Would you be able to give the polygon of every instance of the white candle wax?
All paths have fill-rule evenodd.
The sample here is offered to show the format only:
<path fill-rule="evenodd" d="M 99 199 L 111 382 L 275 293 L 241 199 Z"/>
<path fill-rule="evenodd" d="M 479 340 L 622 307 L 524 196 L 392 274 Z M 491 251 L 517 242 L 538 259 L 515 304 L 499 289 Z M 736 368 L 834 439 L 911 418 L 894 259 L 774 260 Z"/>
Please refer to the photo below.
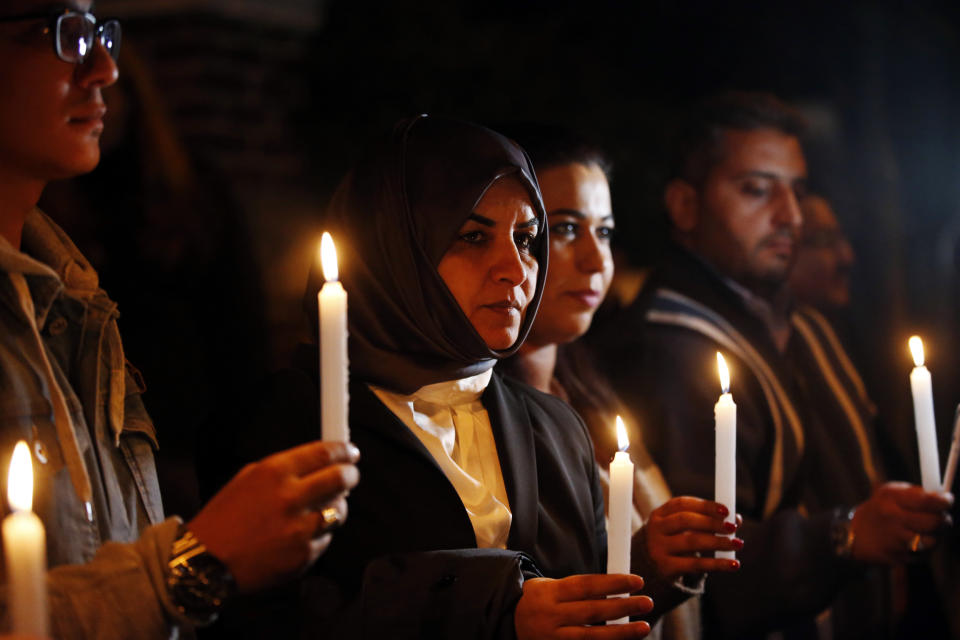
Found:
<path fill-rule="evenodd" d="M 8 495 L 13 512 L 2 521 L 2 533 L 6 566 L 6 573 L 12 633 L 45 638 L 49 634 L 49 623 L 45 575 L 46 570 L 45 533 L 41 520 L 32 512 L 32 469 L 29 447 L 21 440 L 16 446 L 10 466 L 8 481 Z"/>
<path fill-rule="evenodd" d="M 607 556 L 607 574 L 630 574 L 632 528 L 631 524 L 634 465 L 625 449 L 629 446 L 625 428 L 621 419 L 618 415 L 616 425 L 620 451 L 616 453 L 609 467 L 610 482 L 608 507 Z M 629 622 L 629 617 L 611 620 L 606 624 L 624 624 Z"/>
<path fill-rule="evenodd" d="M 725 521 L 736 523 L 736 405 L 729 390 L 729 372 L 722 356 L 718 351 L 717 355 L 721 384 L 723 392 L 714 408 L 715 412 L 715 501 L 727 507 L 729 513 Z M 715 551 L 715 557 L 720 558 L 735 559 L 735 551 Z M 728 533 L 726 537 L 732 538 L 733 534 Z"/>
<path fill-rule="evenodd" d="M 921 470 L 922 485 L 925 491 L 939 491 L 941 487 L 941 480 L 933 403 L 931 374 L 925 366 L 922 342 L 918 336 L 912 336 L 909 342 L 916 366 L 910 374 L 910 380 L 913 402 Z"/>
<path fill-rule="evenodd" d="M 322 439 L 326 441 L 349 441 L 348 410 L 347 300 L 347 294 L 338 279 L 337 260 L 334 246 L 329 233 L 324 232 L 321 244 L 321 256 L 324 275 L 326 281 L 318 294 L 320 354 L 320 392 Z"/>

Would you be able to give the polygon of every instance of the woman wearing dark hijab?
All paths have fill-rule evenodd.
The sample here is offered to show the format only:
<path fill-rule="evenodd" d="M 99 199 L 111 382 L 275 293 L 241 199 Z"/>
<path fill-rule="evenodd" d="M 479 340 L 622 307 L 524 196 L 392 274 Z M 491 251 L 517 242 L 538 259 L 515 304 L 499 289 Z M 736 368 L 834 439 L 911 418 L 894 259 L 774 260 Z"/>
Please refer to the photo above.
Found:
<path fill-rule="evenodd" d="M 643 615 L 653 607 L 648 597 L 636 596 L 606 600 L 603 596 L 637 591 L 643 583 L 637 576 L 595 575 L 603 571 L 606 543 L 603 501 L 590 441 L 582 421 L 560 400 L 492 372 L 494 362 L 515 352 L 529 330 L 542 292 L 547 263 L 546 219 L 534 173 L 523 150 L 505 138 L 480 126 L 425 116 L 401 122 L 345 179 L 332 200 L 328 225 L 339 247 L 341 280 L 349 294 L 350 436 L 361 452 L 361 483 L 349 498 L 350 517 L 321 563 L 300 584 L 304 629 L 321 637 L 549 638 L 553 637 L 640 638 L 650 630 L 645 621 L 612 627 L 583 626 L 628 615 Z M 275 394 L 261 432 L 237 439 L 246 444 L 271 439 L 268 450 L 318 435 L 316 346 L 301 352 L 302 366 L 274 382 Z M 304 301 L 309 317 L 315 319 L 320 273 L 312 274 Z M 281 433 L 271 426 L 290 425 Z"/>

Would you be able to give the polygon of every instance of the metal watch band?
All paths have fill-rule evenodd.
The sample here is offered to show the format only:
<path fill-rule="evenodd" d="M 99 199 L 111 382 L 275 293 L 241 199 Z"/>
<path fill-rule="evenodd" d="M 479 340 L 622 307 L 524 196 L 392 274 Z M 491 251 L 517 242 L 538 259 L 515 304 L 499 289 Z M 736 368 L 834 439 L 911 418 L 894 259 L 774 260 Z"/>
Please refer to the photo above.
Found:
<path fill-rule="evenodd" d="M 236 583 L 230 571 L 221 561 L 211 554 L 189 529 L 182 525 L 178 538 L 174 541 L 168 566 L 167 586 L 171 599 L 179 612 L 196 625 L 205 625 L 214 621 L 227 599 L 236 592 Z"/>

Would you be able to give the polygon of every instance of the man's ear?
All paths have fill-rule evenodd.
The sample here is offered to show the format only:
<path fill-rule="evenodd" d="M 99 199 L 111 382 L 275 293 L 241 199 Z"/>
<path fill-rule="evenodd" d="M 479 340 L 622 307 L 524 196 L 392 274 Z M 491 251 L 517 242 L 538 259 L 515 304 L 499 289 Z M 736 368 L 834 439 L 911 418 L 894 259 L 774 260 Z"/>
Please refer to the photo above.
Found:
<path fill-rule="evenodd" d="M 667 184 L 664 194 L 664 202 L 671 222 L 675 230 L 682 233 L 688 233 L 695 229 L 699 221 L 698 195 L 696 189 L 687 181 L 676 177 Z"/>

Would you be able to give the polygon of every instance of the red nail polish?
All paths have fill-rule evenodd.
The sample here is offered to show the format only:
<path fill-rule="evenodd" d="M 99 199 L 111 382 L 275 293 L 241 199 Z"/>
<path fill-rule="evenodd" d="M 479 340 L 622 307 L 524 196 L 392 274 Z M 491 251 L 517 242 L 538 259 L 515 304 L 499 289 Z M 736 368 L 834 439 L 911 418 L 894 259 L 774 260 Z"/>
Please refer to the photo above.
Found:
<path fill-rule="evenodd" d="M 722 527 L 724 532 L 727 533 L 731 533 L 735 532 L 736 528 L 737 528 L 736 525 L 730 522 L 724 522 Z"/>
<path fill-rule="evenodd" d="M 718 505 L 717 511 L 720 515 L 725 517 L 729 514 L 729 510 L 723 505 Z"/>
<path fill-rule="evenodd" d="M 735 549 L 739 550 L 743 548 L 744 544 L 743 540 L 738 538 L 734 538 L 732 541 L 735 547 Z"/>
<path fill-rule="evenodd" d="M 739 570 L 740 566 L 740 562 L 737 560 L 730 560 L 729 563 L 730 568 L 734 570 Z"/>

